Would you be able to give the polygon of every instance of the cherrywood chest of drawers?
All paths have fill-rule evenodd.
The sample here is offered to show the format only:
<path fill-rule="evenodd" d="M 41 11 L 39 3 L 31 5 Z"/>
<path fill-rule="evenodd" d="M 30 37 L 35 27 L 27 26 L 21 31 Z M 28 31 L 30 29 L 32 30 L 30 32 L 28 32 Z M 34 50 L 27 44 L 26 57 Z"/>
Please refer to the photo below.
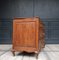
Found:
<path fill-rule="evenodd" d="M 35 17 L 33 18 L 15 18 L 13 21 L 13 44 L 12 51 L 15 56 L 15 51 L 23 52 L 24 51 L 29 52 L 33 52 L 37 53 L 37 56 L 40 50 L 41 52 L 41 49 L 45 46 L 44 39 L 45 34 L 44 30 L 44 26 L 40 19 L 41 18 Z"/>

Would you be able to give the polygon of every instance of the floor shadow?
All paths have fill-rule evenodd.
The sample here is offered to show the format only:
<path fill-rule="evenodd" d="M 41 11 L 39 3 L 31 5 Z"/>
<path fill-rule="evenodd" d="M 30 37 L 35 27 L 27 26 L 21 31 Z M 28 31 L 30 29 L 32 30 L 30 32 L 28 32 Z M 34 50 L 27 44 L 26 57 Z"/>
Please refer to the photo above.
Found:
<path fill-rule="evenodd" d="M 35 53 L 34 52 L 30 53 L 24 51 L 22 52 L 17 54 L 17 56 L 21 55 L 25 56 L 23 55 L 28 56 L 35 56 Z"/>

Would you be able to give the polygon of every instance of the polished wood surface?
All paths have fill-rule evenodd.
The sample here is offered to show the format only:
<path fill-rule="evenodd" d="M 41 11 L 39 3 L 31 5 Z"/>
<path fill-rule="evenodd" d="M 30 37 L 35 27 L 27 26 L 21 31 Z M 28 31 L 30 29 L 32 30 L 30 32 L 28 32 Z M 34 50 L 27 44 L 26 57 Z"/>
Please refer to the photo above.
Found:
<path fill-rule="evenodd" d="M 15 18 L 13 21 L 13 45 L 12 50 L 14 55 L 15 55 L 14 52 L 17 51 L 22 51 L 20 52 L 24 51 L 29 52 L 34 52 L 38 54 L 39 51 L 41 51 L 41 48 L 44 47 L 45 43 L 44 42 L 44 35 L 45 37 L 44 27 L 43 23 L 39 20 L 41 19 L 34 17 L 36 18 Z"/>

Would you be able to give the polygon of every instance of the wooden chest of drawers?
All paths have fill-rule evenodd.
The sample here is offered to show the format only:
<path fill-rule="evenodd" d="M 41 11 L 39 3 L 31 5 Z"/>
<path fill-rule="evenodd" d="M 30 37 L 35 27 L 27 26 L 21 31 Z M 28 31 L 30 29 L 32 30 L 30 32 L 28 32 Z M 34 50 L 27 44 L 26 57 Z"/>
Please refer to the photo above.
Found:
<path fill-rule="evenodd" d="M 15 56 L 15 51 L 19 51 L 20 52 L 24 51 L 29 52 L 34 52 L 38 54 L 39 51 L 41 51 L 41 48 L 45 46 L 44 39 L 44 26 L 40 19 L 40 18 L 35 17 L 33 18 L 15 18 L 13 21 L 13 44 L 12 51 Z"/>

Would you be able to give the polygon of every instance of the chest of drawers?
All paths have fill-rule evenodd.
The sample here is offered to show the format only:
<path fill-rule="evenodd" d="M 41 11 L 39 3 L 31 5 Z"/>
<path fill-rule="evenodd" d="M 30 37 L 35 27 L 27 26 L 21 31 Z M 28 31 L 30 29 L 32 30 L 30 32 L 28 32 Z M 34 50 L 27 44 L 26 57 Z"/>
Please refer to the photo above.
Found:
<path fill-rule="evenodd" d="M 33 18 L 15 18 L 13 21 L 13 43 L 12 41 L 13 44 L 12 51 L 15 56 L 15 51 L 19 51 L 20 52 L 24 51 L 29 52 L 34 52 L 38 54 L 39 51 L 41 51 L 41 48 L 45 46 L 44 39 L 44 26 L 40 19 L 35 17 Z"/>

